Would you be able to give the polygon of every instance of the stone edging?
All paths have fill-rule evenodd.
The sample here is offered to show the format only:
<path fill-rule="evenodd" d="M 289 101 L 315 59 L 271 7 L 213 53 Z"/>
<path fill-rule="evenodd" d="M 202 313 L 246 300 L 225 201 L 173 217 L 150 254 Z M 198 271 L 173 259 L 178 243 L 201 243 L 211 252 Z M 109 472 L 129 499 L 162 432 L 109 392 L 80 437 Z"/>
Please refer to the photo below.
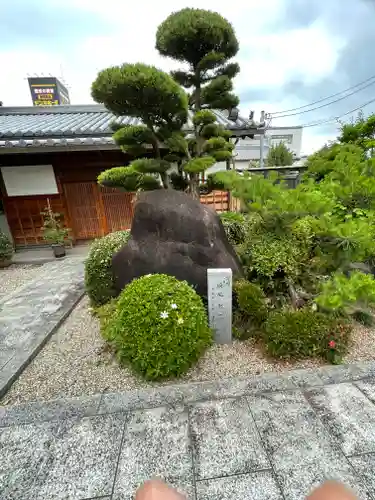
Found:
<path fill-rule="evenodd" d="M 110 413 L 128 411 L 166 406 L 185 405 L 201 401 L 215 399 L 236 398 L 248 395 L 303 389 L 346 382 L 353 382 L 375 376 L 375 361 L 336 366 L 326 366 L 316 369 L 293 370 L 281 373 L 269 373 L 245 379 L 226 379 L 216 381 L 154 387 L 140 390 L 115 393 L 106 393 L 69 399 L 63 399 L 44 402 L 29 403 L 19 406 L 0 406 L 0 427 L 32 423 L 51 420 L 71 418 L 79 418 Z"/>
<path fill-rule="evenodd" d="M 0 400 L 6 394 L 12 385 L 43 348 L 50 338 L 57 330 L 67 318 L 72 311 L 85 294 L 85 290 L 80 290 L 78 295 L 72 296 L 72 300 L 66 302 L 63 307 L 62 314 L 54 325 L 46 334 L 34 348 L 32 351 L 27 351 L 21 360 L 17 358 L 17 362 L 15 365 L 13 358 L 8 365 L 13 365 L 13 369 L 10 371 L 9 375 L 5 381 L 1 380 L 0 383 Z M 1 420 L 0 422 L 0 428 L 1 426 Z"/>

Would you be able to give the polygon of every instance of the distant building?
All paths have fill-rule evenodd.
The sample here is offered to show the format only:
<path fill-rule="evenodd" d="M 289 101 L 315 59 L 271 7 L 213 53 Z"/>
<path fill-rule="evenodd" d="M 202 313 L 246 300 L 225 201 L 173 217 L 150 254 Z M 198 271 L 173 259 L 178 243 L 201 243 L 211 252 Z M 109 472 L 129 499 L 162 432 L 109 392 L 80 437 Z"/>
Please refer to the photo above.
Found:
<path fill-rule="evenodd" d="M 266 130 L 264 141 L 264 158 L 266 159 L 271 146 L 279 144 L 280 142 L 284 143 L 297 159 L 301 157 L 302 135 L 303 127 L 299 126 L 295 126 L 293 127 L 271 127 Z M 260 161 L 260 135 L 255 135 L 253 139 L 247 137 L 238 141 L 235 148 L 235 167 L 240 170 L 248 168 L 250 161 Z M 219 162 L 209 169 L 208 173 L 210 173 L 226 169 L 226 162 Z"/>
<path fill-rule="evenodd" d="M 65 85 L 60 80 L 55 77 L 29 77 L 28 81 L 33 104 L 35 106 L 42 106 L 65 105 L 70 104 L 69 92 Z"/>
<path fill-rule="evenodd" d="M 301 157 L 302 137 L 303 126 L 295 126 L 293 127 L 271 127 L 267 129 L 264 142 L 264 158 L 267 158 L 268 154 L 269 148 L 280 143 L 284 143 L 297 159 Z M 247 162 L 251 160 L 260 160 L 260 137 L 255 135 L 254 139 L 245 139 L 239 142 L 236 147 L 236 162 Z"/>

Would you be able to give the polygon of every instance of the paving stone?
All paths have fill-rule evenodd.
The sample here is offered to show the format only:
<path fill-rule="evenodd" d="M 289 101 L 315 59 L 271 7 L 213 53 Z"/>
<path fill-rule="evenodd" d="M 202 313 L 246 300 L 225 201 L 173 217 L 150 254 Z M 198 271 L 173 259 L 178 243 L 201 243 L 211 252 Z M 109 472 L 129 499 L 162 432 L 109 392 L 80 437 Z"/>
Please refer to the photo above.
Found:
<path fill-rule="evenodd" d="M 262 393 L 263 391 L 270 392 L 295 389 L 297 387 L 290 377 L 277 374 L 265 374 L 261 376 L 239 379 L 236 378 L 210 382 L 204 382 L 174 385 L 159 388 L 155 388 L 104 394 L 101 401 L 98 412 L 102 414 L 120 411 L 130 411 L 138 409 L 144 409 L 172 405 L 191 404 L 195 402 L 226 398 L 241 397 L 245 395 Z"/>
<path fill-rule="evenodd" d="M 55 400 L 47 402 L 36 402 L 28 403 L 16 406 L 4 406 L 0 407 L 0 427 L 7 427 L 12 425 L 16 425 L 57 419 L 76 418 L 95 415 L 100 401 L 101 395 L 95 395 L 93 396 L 84 396 L 77 398 Z"/>
<path fill-rule="evenodd" d="M 375 374 L 375 363 L 372 361 L 368 362 L 356 363 L 344 365 L 331 365 L 322 367 L 320 371 L 327 383 L 332 384 L 337 384 L 346 382 L 350 382 L 362 379 L 371 376 Z"/>
<path fill-rule="evenodd" d="M 374 498 L 375 494 L 375 473 L 374 475 L 375 467 L 375 454 L 364 454 L 366 455 L 361 455 L 349 457 L 349 461 L 358 475 L 364 483 L 367 489 Z"/>
<path fill-rule="evenodd" d="M 325 459 L 322 455 L 322 459 L 306 466 L 298 466 L 277 472 L 277 478 L 280 486 L 283 491 L 285 500 L 302 500 L 317 487 L 328 480 L 335 480 L 341 482 L 352 490 L 360 500 L 366 500 L 370 498 L 367 490 L 364 484 L 357 476 L 344 456 L 339 457 L 335 457 L 329 460 Z"/>
<path fill-rule="evenodd" d="M 271 472 L 264 471 L 248 474 L 240 475 L 229 477 L 198 481 L 196 485 L 197 493 L 197 500 L 282 500 L 282 496 L 279 488 Z"/>
<path fill-rule="evenodd" d="M 137 488 L 140 484 L 152 477 L 162 478 L 170 484 L 187 493 L 191 496 L 193 491 L 192 460 L 191 451 L 189 443 L 188 420 L 187 410 L 181 407 L 176 409 L 168 408 L 159 408 L 134 412 L 128 415 L 126 424 L 113 495 L 113 500 L 123 500 L 132 499 Z"/>
<path fill-rule="evenodd" d="M 355 382 L 355 384 L 354 385 L 358 387 L 372 403 L 375 403 L 375 378 L 369 378 L 367 379 Z"/>
<path fill-rule="evenodd" d="M 194 454 L 195 471 L 197 479 L 210 478 L 243 473 L 270 468 L 270 464 L 267 458 L 246 400 L 242 399 L 228 399 L 194 404 L 190 409 L 191 430 Z"/>
<path fill-rule="evenodd" d="M 183 395 L 180 390 L 179 386 L 170 386 L 166 387 L 112 393 L 104 393 L 101 399 L 98 411 L 99 414 L 147 409 L 172 405 L 178 405 L 183 403 Z"/>
<path fill-rule="evenodd" d="M 321 422 L 300 391 L 294 392 L 267 394 L 247 398 L 257 426 L 269 457 L 275 469 L 287 471 L 323 461 L 329 461 L 341 454 Z"/>
<path fill-rule="evenodd" d="M 348 382 L 306 392 L 306 396 L 313 407 L 329 430 L 330 434 L 336 438 L 336 439 L 346 456 L 361 453 L 375 452 L 375 407 L 363 393 L 358 388 Z"/>
<path fill-rule="evenodd" d="M 322 386 L 330 382 L 327 378 L 322 370 L 318 369 L 302 369 L 300 370 L 293 370 L 287 373 L 286 375 L 296 387 L 301 388 L 313 387 L 318 386 Z"/>
<path fill-rule="evenodd" d="M 0 352 L 0 370 L 13 358 L 16 352 L 16 350 L 11 348 L 6 348 L 4 347 Z"/>
<path fill-rule="evenodd" d="M 0 397 L 2 396 L 32 358 L 37 354 L 56 327 L 64 318 L 84 292 L 83 276 L 84 272 L 83 259 L 75 257 L 59 262 L 48 263 L 41 267 L 39 276 L 2 300 L 0 304 L 0 352 L 14 351 L 11 360 L 0 366 Z"/>
<path fill-rule="evenodd" d="M 3 498 L 9 500 L 80 500 L 111 494 L 124 424 L 124 414 L 85 418 L 78 421 L 73 419 L 10 427 L 0 430 L 1 464 L 0 462 L 0 490 Z"/>

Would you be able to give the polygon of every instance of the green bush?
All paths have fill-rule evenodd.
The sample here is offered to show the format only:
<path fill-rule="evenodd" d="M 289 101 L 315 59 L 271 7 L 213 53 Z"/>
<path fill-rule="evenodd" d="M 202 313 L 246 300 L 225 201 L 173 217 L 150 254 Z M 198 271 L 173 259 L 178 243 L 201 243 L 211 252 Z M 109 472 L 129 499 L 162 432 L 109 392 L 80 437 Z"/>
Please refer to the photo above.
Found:
<path fill-rule="evenodd" d="M 1 231 L 0 232 L 0 262 L 9 260 L 13 257 L 14 249 L 11 241 L 7 235 Z"/>
<path fill-rule="evenodd" d="M 85 265 L 85 286 L 92 305 L 96 307 L 106 303 L 115 296 L 115 292 L 112 271 L 112 257 L 127 241 L 130 235 L 129 231 L 118 231 L 107 235 L 102 238 L 94 240 L 91 246 Z"/>
<path fill-rule="evenodd" d="M 227 236 L 229 242 L 233 245 L 237 245 L 242 243 L 245 241 L 246 233 L 246 220 L 243 214 L 235 212 L 224 212 L 220 214 L 220 218 Z"/>
<path fill-rule="evenodd" d="M 271 314 L 265 325 L 264 332 L 264 340 L 267 353 L 273 357 L 284 358 L 292 358 L 321 357 L 333 363 L 339 363 L 347 350 L 350 339 L 351 326 L 342 319 L 339 319 L 316 312 L 308 308 L 298 310 L 289 310 L 279 311 Z"/>
<path fill-rule="evenodd" d="M 375 303 L 375 278 L 371 275 L 355 271 L 348 277 L 341 273 L 336 273 L 327 281 L 323 284 L 321 293 L 316 299 L 316 303 L 322 308 L 328 311 L 338 313 L 349 313 L 354 312 L 356 308 L 360 308 L 367 307 Z"/>
<path fill-rule="evenodd" d="M 100 325 L 100 329 L 103 337 L 109 344 L 113 344 L 113 337 L 111 333 L 113 321 L 117 311 L 117 298 L 113 298 L 108 302 L 102 305 L 95 308 L 94 312 L 95 316 L 99 319 Z"/>
<path fill-rule="evenodd" d="M 152 380 L 178 376 L 186 372 L 193 363 L 197 361 L 206 348 L 211 342 L 212 335 L 208 325 L 206 311 L 200 298 L 187 282 L 182 282 L 171 276 L 155 274 L 141 277 L 131 282 L 123 291 L 119 297 L 116 313 L 112 321 L 108 322 L 103 333 L 103 337 L 112 340 L 120 362 L 129 362 L 134 371 L 142 375 L 145 379 Z"/>
<path fill-rule="evenodd" d="M 234 335 L 240 339 L 246 339 L 259 333 L 261 327 L 266 320 L 268 315 L 268 309 L 266 303 L 266 297 L 259 285 L 243 280 L 239 280 L 234 284 L 235 300 L 236 309 L 234 313 Z"/>

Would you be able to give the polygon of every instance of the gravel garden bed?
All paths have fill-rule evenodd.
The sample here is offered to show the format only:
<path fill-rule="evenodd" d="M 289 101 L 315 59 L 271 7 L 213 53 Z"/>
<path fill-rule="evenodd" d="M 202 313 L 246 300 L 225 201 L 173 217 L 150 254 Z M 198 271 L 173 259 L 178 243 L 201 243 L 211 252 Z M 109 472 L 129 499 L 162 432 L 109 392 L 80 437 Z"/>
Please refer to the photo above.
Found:
<path fill-rule="evenodd" d="M 0 403 L 5 405 L 18 404 L 30 401 L 44 400 L 98 393 L 104 391 L 123 391 L 160 384 L 146 382 L 133 375 L 129 369 L 120 367 L 100 336 L 98 320 L 90 314 L 88 298 L 84 297 L 64 323 L 49 341 L 33 362 L 29 365 Z M 321 366 L 323 362 L 316 360 L 307 360 L 295 362 L 283 362 L 267 359 L 252 340 L 241 342 L 235 341 L 229 346 L 213 345 L 197 364 L 182 378 L 178 379 L 178 383 L 211 380 L 226 378 L 251 376 L 265 372 L 280 372 L 286 370 Z M 375 355 L 375 330 L 356 325 L 353 332 L 353 343 L 349 353 L 343 361 L 347 363 L 373 359 Z M 175 383 L 172 381 L 163 382 L 164 385 Z"/>
<path fill-rule="evenodd" d="M 18 288 L 24 285 L 29 281 L 37 277 L 40 270 L 40 265 L 16 265 L 14 264 L 8 267 L 0 269 L 0 300 L 6 296 L 13 292 Z"/>

